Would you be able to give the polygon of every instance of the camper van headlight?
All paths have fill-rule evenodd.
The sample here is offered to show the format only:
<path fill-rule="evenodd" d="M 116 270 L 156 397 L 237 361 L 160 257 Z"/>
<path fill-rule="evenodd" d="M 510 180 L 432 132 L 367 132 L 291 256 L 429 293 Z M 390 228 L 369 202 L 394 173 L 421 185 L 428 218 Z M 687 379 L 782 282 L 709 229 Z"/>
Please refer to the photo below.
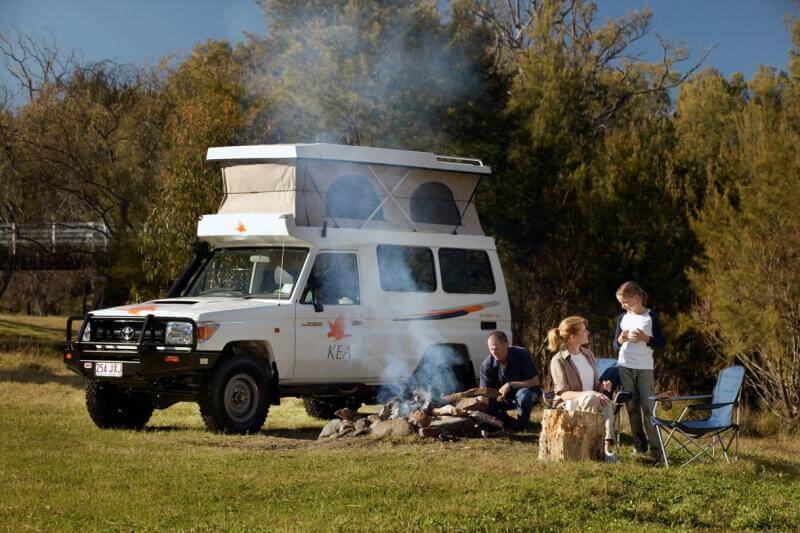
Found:
<path fill-rule="evenodd" d="M 168 322 L 167 324 L 165 338 L 165 344 L 170 345 L 191 345 L 193 341 L 193 328 L 191 323 L 185 322 Z"/>
<path fill-rule="evenodd" d="M 90 323 L 87 322 L 81 338 L 81 342 L 89 342 L 90 340 L 91 334 L 91 330 Z"/>

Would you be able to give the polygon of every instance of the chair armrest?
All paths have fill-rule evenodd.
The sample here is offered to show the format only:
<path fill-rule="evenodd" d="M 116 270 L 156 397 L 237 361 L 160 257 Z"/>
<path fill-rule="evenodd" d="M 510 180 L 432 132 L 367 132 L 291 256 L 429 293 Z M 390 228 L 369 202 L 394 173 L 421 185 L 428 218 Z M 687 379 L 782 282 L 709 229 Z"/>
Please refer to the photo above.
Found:
<path fill-rule="evenodd" d="M 705 394 L 703 395 L 698 395 L 676 396 L 669 397 L 659 396 L 653 396 L 649 397 L 649 399 L 656 402 L 661 401 L 683 401 L 705 399 L 711 398 L 714 396 L 710 394 Z"/>

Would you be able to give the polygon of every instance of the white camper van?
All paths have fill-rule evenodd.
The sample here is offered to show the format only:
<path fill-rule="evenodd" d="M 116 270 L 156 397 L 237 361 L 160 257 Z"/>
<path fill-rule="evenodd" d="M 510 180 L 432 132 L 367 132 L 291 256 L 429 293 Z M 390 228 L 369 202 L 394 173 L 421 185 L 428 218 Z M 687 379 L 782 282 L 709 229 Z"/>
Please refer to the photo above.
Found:
<path fill-rule="evenodd" d="M 500 329 L 510 335 L 510 313 L 505 284 L 493 239 L 483 234 L 473 200 L 478 183 L 491 172 L 480 160 L 439 156 L 429 153 L 324 144 L 301 144 L 209 148 L 208 160 L 221 165 L 225 196 L 217 214 L 200 217 L 194 259 L 163 299 L 100 310 L 69 319 L 64 360 L 68 367 L 88 379 L 87 407 L 98 427 L 142 427 L 154 410 L 181 401 L 196 401 L 209 430 L 239 433 L 259 431 L 270 407 L 286 395 L 303 397 L 309 414 L 328 418 L 335 409 L 420 387 L 442 394 L 474 386 L 489 332 Z M 72 321 L 82 321 L 77 337 L 72 338 Z"/>

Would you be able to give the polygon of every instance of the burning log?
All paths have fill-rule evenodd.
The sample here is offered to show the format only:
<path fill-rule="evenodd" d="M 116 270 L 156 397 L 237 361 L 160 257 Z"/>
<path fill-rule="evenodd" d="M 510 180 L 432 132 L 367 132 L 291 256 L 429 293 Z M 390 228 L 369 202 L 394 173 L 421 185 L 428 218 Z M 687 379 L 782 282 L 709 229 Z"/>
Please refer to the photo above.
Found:
<path fill-rule="evenodd" d="M 481 426 L 488 426 L 490 429 L 495 430 L 504 429 L 504 422 L 500 419 L 487 413 L 479 411 L 472 411 L 467 414 L 471 418 L 478 424 Z"/>
<path fill-rule="evenodd" d="M 602 415 L 597 413 L 578 411 L 569 411 L 562 409 L 545 409 L 542 421 L 542 428 L 539 439 L 539 460 L 559 461 L 600 460 L 603 456 L 604 421 Z"/>
<path fill-rule="evenodd" d="M 419 409 L 414 411 L 409 415 L 408 420 L 411 424 L 419 428 L 423 428 L 428 427 L 431 423 L 431 418 L 429 414 L 423 410 Z"/>

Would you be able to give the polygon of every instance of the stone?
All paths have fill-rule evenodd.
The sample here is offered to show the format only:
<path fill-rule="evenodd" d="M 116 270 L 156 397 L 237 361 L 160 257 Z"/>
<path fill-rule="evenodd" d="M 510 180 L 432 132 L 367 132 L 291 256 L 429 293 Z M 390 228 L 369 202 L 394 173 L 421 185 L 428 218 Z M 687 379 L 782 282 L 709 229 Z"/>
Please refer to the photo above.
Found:
<path fill-rule="evenodd" d="M 604 421 L 602 415 L 594 412 L 574 411 L 569 411 L 562 409 L 545 409 L 542 421 L 542 428 L 539 439 L 539 459 L 549 461 L 566 461 L 601 460 L 604 456 Z"/>
<path fill-rule="evenodd" d="M 380 415 L 376 414 L 371 414 L 367 416 L 367 420 L 372 424 L 373 424 L 381 420 Z"/>
<path fill-rule="evenodd" d="M 370 427 L 370 435 L 378 437 L 391 436 L 411 435 L 415 433 L 414 427 L 407 421 L 403 419 L 393 419 L 389 420 L 383 420 L 373 424 Z"/>
<path fill-rule="evenodd" d="M 430 427 L 438 429 L 440 433 L 465 436 L 467 435 L 478 434 L 475 423 L 470 417 L 458 417 L 446 416 L 439 419 L 431 421 Z"/>
<path fill-rule="evenodd" d="M 350 421 L 355 421 L 358 417 L 358 413 L 350 408 L 344 407 L 334 412 L 334 414 L 343 420 Z"/>
<path fill-rule="evenodd" d="M 338 429 L 342 421 L 339 419 L 333 419 L 328 422 L 323 428 L 318 436 L 318 440 L 322 440 L 336 435 L 338 433 Z"/>

